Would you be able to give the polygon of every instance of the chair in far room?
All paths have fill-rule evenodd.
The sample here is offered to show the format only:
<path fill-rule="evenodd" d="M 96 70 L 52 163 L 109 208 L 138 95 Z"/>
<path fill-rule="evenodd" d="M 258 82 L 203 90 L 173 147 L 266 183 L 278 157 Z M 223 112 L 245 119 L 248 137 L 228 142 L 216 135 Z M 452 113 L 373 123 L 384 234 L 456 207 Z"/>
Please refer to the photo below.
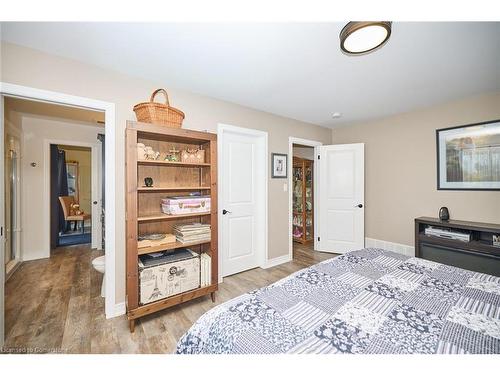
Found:
<path fill-rule="evenodd" d="M 64 214 L 64 218 L 66 222 L 74 222 L 74 229 L 76 232 L 77 223 L 81 221 L 82 230 L 82 234 L 86 233 L 85 232 L 85 227 L 84 222 L 92 217 L 90 214 L 84 213 L 77 215 L 73 214 L 71 208 L 75 201 L 73 196 L 60 196 L 59 199 Z"/>

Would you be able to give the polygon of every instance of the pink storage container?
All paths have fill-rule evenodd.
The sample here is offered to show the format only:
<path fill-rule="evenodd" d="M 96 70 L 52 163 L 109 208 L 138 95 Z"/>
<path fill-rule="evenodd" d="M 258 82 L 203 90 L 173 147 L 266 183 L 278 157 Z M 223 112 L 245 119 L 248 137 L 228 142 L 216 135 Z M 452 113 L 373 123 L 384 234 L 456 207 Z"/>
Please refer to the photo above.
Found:
<path fill-rule="evenodd" d="M 161 204 L 162 209 L 163 213 L 172 215 L 179 214 L 184 214 L 206 212 L 210 212 L 210 196 L 181 196 L 177 197 L 170 197 L 162 199 Z"/>

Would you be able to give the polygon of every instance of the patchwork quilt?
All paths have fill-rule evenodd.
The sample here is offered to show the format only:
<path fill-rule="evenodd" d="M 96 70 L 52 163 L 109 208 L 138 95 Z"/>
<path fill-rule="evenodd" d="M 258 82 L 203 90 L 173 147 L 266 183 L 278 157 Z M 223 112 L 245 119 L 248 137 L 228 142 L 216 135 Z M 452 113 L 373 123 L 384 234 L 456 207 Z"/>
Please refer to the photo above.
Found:
<path fill-rule="evenodd" d="M 238 353 L 242 354 L 281 353 L 360 353 L 373 354 L 500 353 L 500 278 L 374 248 L 367 248 L 342 255 L 297 272 L 273 284 L 238 297 L 214 308 L 203 315 L 179 341 L 176 353 L 191 354 Z"/>

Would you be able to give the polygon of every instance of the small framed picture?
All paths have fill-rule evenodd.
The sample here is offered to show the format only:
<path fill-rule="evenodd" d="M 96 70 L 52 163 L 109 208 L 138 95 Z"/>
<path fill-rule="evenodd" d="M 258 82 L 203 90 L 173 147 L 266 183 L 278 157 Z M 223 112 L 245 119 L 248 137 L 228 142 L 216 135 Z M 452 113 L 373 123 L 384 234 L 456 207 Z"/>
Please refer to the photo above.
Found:
<path fill-rule="evenodd" d="M 284 154 L 272 153 L 272 178 L 287 178 L 287 154 Z"/>

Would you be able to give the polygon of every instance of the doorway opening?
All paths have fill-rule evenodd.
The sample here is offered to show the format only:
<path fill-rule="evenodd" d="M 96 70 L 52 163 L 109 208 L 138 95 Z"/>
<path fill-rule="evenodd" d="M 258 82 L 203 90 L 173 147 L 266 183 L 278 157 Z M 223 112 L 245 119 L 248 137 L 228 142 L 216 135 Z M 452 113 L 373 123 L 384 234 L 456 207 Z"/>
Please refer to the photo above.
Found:
<path fill-rule="evenodd" d="M 66 246 L 91 243 L 92 228 L 91 224 L 92 218 L 91 211 L 92 201 L 91 181 L 92 173 L 98 172 L 92 170 L 91 155 L 91 148 L 87 147 L 56 144 L 50 144 L 50 187 L 51 249 Z"/>
<path fill-rule="evenodd" d="M 6 277 L 5 288 L 5 345 L 32 347 L 37 339 L 52 344 L 55 349 L 63 343 L 53 341 L 64 336 L 67 314 L 76 305 L 72 297 L 89 296 L 88 312 L 97 311 L 104 312 L 104 300 L 100 289 L 104 276 L 104 271 L 97 271 L 93 265 L 95 258 L 104 257 L 102 246 L 102 187 L 104 176 L 100 138 L 104 133 L 104 112 L 12 97 L 4 97 L 4 145 L 5 150 L 4 201 L 9 204 L 4 219 L 8 229 L 6 236 L 9 242 L 4 251 Z M 35 335 L 32 329 L 40 321 L 47 322 L 47 329 L 40 328 Z M 34 307 L 41 313 L 35 314 Z"/>
<path fill-rule="evenodd" d="M 316 158 L 317 158 L 316 148 L 323 144 L 320 142 L 293 137 L 289 137 L 289 153 L 290 157 L 288 177 L 289 195 L 289 260 L 299 260 L 302 258 L 314 258 L 316 255 L 314 250 L 317 250 L 317 224 L 318 208 L 317 183 L 318 179 Z"/>
<path fill-rule="evenodd" d="M 292 223 L 293 257 L 296 258 L 299 252 L 312 252 L 314 249 L 314 147 L 297 144 L 293 144 L 292 173 L 292 184 L 290 187 L 292 190 Z"/>

